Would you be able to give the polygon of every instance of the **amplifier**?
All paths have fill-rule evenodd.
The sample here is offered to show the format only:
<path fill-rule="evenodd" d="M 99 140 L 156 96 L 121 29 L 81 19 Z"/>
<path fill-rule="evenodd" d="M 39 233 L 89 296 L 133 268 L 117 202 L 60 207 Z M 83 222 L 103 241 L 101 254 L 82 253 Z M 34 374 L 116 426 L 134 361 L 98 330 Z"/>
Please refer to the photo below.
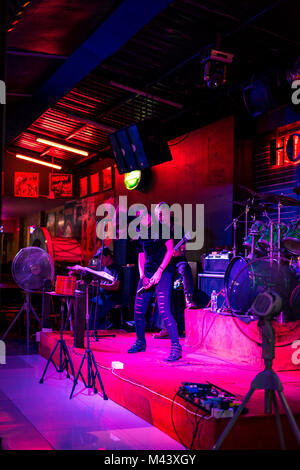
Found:
<path fill-rule="evenodd" d="M 225 273 L 225 272 L 230 261 L 233 255 L 232 252 L 223 252 L 219 253 L 212 253 L 205 256 L 204 255 L 203 262 L 203 271 L 206 273 Z"/>

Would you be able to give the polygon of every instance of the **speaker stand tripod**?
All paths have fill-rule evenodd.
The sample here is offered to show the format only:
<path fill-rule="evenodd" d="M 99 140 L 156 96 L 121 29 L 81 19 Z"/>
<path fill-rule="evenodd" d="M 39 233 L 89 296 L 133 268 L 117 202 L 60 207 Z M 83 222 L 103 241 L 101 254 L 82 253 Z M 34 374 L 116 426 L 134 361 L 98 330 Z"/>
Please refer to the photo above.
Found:
<path fill-rule="evenodd" d="M 246 406 L 251 397 L 256 390 L 265 390 L 265 414 L 272 414 L 272 403 L 274 407 L 276 423 L 281 449 L 286 449 L 276 393 L 278 395 L 293 432 L 300 447 L 300 432 L 294 417 L 290 409 L 285 397 L 282 384 L 277 374 L 272 369 L 272 362 L 275 356 L 275 332 L 269 319 L 263 319 L 258 322 L 262 332 L 262 355 L 265 365 L 264 371 L 258 373 L 252 382 L 249 390 L 243 401 L 219 438 L 213 448 L 213 450 L 218 450 L 221 446 Z"/>
<path fill-rule="evenodd" d="M 49 364 L 52 363 L 57 372 L 62 373 L 65 369 L 67 374 L 67 378 L 70 378 L 69 368 L 74 378 L 75 374 L 73 364 L 70 355 L 69 351 L 63 337 L 64 319 L 65 296 L 59 294 L 53 293 L 48 293 L 51 295 L 61 296 L 61 318 L 60 335 L 60 339 L 56 343 L 50 355 L 41 378 L 40 381 L 41 385 L 43 383 L 45 375 L 47 371 Z M 57 367 L 53 359 L 56 350 L 59 350 L 59 364 Z"/>
<path fill-rule="evenodd" d="M 87 340 L 87 348 L 82 359 L 76 376 L 74 381 L 72 390 L 69 398 L 71 399 L 72 397 L 80 376 L 86 388 L 90 388 L 94 389 L 94 393 L 97 393 L 96 383 L 96 379 L 98 379 L 100 386 L 102 390 L 104 400 L 109 400 L 105 392 L 103 384 L 98 368 L 93 352 L 90 348 L 90 342 L 89 319 L 89 305 L 88 286 L 86 283 L 86 288 L 85 292 L 86 298 L 86 318 Z M 82 370 L 85 361 L 87 361 L 87 382 L 85 379 Z"/>
<path fill-rule="evenodd" d="M 27 291 L 25 291 L 25 300 L 21 308 L 8 328 L 1 338 L 1 340 L 4 340 L 9 332 L 12 328 L 18 319 L 22 314 L 23 310 L 26 314 L 26 349 L 28 354 L 29 352 L 29 342 L 30 330 L 29 332 L 30 324 L 30 313 L 32 313 L 35 317 L 41 327 L 41 323 L 39 318 L 32 305 L 31 300 L 31 296 L 30 298 L 31 293 Z"/>

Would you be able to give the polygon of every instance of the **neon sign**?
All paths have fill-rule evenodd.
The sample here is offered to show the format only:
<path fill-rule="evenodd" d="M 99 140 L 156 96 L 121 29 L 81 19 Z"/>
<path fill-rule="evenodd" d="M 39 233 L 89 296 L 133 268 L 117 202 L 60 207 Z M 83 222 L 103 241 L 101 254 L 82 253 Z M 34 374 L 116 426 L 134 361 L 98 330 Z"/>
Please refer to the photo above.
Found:
<path fill-rule="evenodd" d="M 279 137 L 275 139 L 270 142 L 270 164 L 273 165 L 280 166 L 290 164 L 296 164 L 300 163 L 300 130 L 299 133 L 295 132 L 294 133 Z"/>

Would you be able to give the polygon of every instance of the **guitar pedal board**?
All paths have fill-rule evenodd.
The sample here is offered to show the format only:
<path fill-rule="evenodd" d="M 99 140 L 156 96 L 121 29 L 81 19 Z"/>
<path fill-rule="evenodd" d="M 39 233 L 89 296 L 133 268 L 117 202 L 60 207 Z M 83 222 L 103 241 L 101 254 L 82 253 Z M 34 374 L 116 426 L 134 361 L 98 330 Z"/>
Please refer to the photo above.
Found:
<path fill-rule="evenodd" d="M 183 382 L 178 391 L 177 395 L 199 408 L 206 413 L 210 413 L 211 417 L 218 418 L 232 417 L 235 412 L 241 403 L 241 402 L 236 399 L 235 395 L 209 382 L 204 384 L 198 383 Z M 243 413 L 247 413 L 247 408 Z"/>

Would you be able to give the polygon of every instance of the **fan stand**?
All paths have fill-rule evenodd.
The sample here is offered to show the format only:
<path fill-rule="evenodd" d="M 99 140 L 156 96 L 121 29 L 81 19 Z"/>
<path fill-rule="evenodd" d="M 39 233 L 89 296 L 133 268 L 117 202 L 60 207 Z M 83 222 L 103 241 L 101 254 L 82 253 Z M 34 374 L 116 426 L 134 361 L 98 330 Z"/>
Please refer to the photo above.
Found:
<path fill-rule="evenodd" d="M 30 313 L 33 313 L 41 327 L 41 323 L 39 318 L 32 305 L 31 300 L 30 291 L 24 291 L 25 293 L 25 300 L 21 308 L 6 331 L 1 338 L 1 340 L 4 340 L 9 332 L 12 328 L 18 319 L 21 315 L 24 310 L 26 314 L 26 325 L 27 337 L 26 335 L 27 341 L 26 345 L 27 343 L 26 349 L 28 354 L 29 352 L 29 337 L 30 317 Z"/>

